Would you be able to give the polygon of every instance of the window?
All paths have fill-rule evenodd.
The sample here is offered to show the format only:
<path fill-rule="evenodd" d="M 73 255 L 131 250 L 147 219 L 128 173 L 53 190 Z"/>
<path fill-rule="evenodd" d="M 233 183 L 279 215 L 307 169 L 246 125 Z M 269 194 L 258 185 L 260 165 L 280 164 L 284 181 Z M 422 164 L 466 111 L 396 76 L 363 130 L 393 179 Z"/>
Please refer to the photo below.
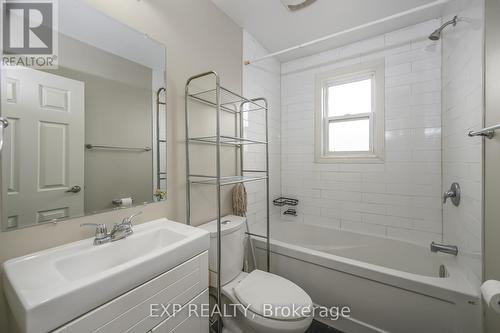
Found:
<path fill-rule="evenodd" d="M 342 69 L 318 76 L 316 87 L 317 92 L 316 119 L 316 161 L 322 163 L 344 162 L 348 163 L 371 162 L 381 162 L 383 158 L 384 134 L 384 97 L 385 93 L 384 70 L 384 65 L 378 63 Z"/>

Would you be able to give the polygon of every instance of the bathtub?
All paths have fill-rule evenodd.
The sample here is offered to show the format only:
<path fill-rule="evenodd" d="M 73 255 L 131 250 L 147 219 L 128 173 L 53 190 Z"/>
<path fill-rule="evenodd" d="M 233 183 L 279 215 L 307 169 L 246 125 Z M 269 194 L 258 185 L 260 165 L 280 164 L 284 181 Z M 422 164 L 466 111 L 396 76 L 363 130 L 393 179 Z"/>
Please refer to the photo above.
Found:
<path fill-rule="evenodd" d="M 482 333 L 481 318 L 481 301 L 475 288 L 470 285 L 465 275 L 457 266 L 455 257 L 448 255 L 431 253 L 429 248 L 400 241 L 293 222 L 271 221 L 271 271 L 291 280 L 303 288 L 311 297 L 316 305 L 329 307 L 350 306 L 351 317 L 337 320 L 330 318 L 317 318 L 325 323 L 348 333 L 380 332 L 403 333 Z M 265 268 L 265 239 L 253 237 L 259 268 Z M 260 235 L 265 234 L 264 225 L 253 225 L 251 232 Z"/>

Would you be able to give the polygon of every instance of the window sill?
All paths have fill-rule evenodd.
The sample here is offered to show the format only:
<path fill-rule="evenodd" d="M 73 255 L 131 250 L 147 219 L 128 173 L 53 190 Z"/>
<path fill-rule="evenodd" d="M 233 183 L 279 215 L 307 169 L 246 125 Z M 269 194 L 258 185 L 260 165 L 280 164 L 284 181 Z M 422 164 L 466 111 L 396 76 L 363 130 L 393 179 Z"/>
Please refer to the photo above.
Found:
<path fill-rule="evenodd" d="M 376 155 L 365 155 L 359 156 L 339 155 L 331 156 L 326 155 L 315 158 L 315 163 L 320 164 L 333 164 L 337 163 L 348 164 L 382 164 L 386 161 L 381 157 Z"/>

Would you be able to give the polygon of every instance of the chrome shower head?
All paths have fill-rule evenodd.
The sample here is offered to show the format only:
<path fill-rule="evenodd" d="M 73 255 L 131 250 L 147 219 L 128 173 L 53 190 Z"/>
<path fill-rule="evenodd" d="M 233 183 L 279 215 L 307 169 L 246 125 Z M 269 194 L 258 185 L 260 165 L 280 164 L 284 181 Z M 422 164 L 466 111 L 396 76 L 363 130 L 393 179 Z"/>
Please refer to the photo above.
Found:
<path fill-rule="evenodd" d="M 453 19 L 445 23 L 440 27 L 433 32 L 428 38 L 433 41 L 437 41 L 440 40 L 442 33 L 443 29 L 449 25 L 451 25 L 456 26 L 456 25 L 458 21 L 458 16 L 455 16 Z"/>
<path fill-rule="evenodd" d="M 441 31 L 436 30 L 436 31 L 433 32 L 429 37 L 429 39 L 433 41 L 437 41 L 440 40 L 441 36 Z"/>

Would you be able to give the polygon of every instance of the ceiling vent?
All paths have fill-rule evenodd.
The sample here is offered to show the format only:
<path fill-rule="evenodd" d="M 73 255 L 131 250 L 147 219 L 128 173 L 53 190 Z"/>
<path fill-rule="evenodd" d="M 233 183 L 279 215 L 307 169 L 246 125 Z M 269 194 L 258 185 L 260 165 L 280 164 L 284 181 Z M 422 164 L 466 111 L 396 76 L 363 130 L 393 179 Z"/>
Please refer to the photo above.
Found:
<path fill-rule="evenodd" d="M 315 2 L 317 0 L 281 0 L 281 1 L 286 8 L 291 11 L 296 11 L 306 7 Z"/>

